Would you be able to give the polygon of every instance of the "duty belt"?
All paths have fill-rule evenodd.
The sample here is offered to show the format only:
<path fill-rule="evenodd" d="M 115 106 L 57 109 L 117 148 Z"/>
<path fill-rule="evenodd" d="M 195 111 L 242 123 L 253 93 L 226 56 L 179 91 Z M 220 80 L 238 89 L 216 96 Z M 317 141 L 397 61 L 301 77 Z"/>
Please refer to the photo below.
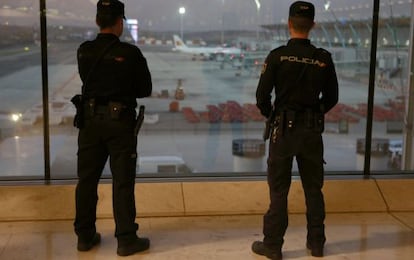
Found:
<path fill-rule="evenodd" d="M 321 112 L 316 112 L 309 109 L 304 111 L 298 111 L 288 110 L 277 113 L 275 120 L 275 124 L 279 129 L 282 136 L 284 130 L 293 130 L 297 126 L 304 127 L 308 129 L 313 129 L 318 130 L 323 129 L 324 121 L 324 114 Z"/>
<path fill-rule="evenodd" d="M 128 109 L 128 106 L 120 102 L 111 101 L 103 99 L 89 98 L 85 103 L 85 108 L 87 115 L 91 117 L 95 116 L 95 114 L 99 113 L 99 114 L 103 113 L 106 114 L 108 113 L 112 119 L 119 119 L 121 115 L 124 111 Z"/>

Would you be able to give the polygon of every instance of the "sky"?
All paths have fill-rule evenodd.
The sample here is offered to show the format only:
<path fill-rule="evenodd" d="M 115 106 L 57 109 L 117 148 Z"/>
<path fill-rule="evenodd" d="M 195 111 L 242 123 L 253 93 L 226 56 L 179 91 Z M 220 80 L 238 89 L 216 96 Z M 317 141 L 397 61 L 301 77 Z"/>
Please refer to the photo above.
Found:
<path fill-rule="evenodd" d="M 180 25 L 180 14 L 177 12 L 180 6 L 186 7 L 186 12 L 183 16 L 183 26 L 189 30 L 206 30 L 223 27 L 225 29 L 254 29 L 260 23 L 271 23 L 272 17 L 283 15 L 281 11 L 289 5 L 284 1 L 260 0 L 261 7 L 258 13 L 256 2 L 253 0 L 186 0 L 177 1 L 171 0 L 167 1 L 159 0 L 144 0 L 138 1 L 128 0 L 124 2 L 137 12 L 141 26 L 165 29 L 173 28 Z M 270 8 L 271 4 L 274 7 Z"/>
<path fill-rule="evenodd" d="M 255 29 L 260 24 L 286 23 L 289 7 L 295 0 L 125 0 L 127 16 L 138 19 L 142 28 L 162 30 L 168 30 L 179 27 L 181 18 L 178 12 L 178 8 L 182 6 L 186 8 L 186 12 L 183 16 L 183 26 L 188 30 L 208 30 L 216 28 L 233 29 Z M 346 20 L 351 18 L 356 19 L 366 19 L 372 15 L 372 0 L 315 0 L 311 2 L 316 6 L 316 20 L 322 21 L 332 19 Z M 411 13 L 411 0 L 381 0 L 382 6 L 382 16 L 389 16 L 391 11 L 394 16 Z M 329 11 L 325 11 L 325 5 L 329 3 Z M 260 3 L 260 10 L 257 9 L 256 1 Z"/>
<path fill-rule="evenodd" d="M 127 13 L 130 12 L 132 17 L 137 13 L 141 26 L 150 29 L 151 27 L 163 30 L 168 30 L 175 27 L 180 26 L 181 18 L 178 9 L 182 6 L 186 8 L 186 12 L 183 16 L 183 26 L 188 30 L 207 30 L 220 28 L 241 30 L 242 29 L 256 29 L 258 24 L 270 24 L 277 20 L 281 21 L 281 18 L 286 18 L 289 6 L 293 1 L 281 0 L 258 0 L 260 7 L 259 11 L 255 0 L 167 0 L 124 0 L 127 6 Z"/>
<path fill-rule="evenodd" d="M 295 0 L 124 0 L 127 18 L 138 19 L 140 28 L 146 30 L 164 31 L 179 30 L 182 22 L 184 30 L 189 31 L 228 30 L 255 30 L 259 26 L 265 24 L 285 23 L 288 16 L 288 8 Z M 97 0 L 46 0 L 46 5 L 49 10 L 48 15 L 52 24 L 88 26 L 93 26 Z M 316 6 L 316 22 L 336 19 L 340 20 L 353 19 L 367 19 L 372 16 L 372 6 L 373 0 L 310 0 Z M 12 22 L 23 23 L 32 23 L 38 21 L 39 6 L 39 0 L 0 0 L 0 23 Z M 398 16 L 403 15 L 410 16 L 412 0 L 381 0 L 381 9 L 380 16 Z M 179 7 L 186 7 L 186 13 L 181 16 L 178 12 Z M 324 10 L 329 1 L 329 11 Z M 26 21 L 28 15 L 32 21 Z M 261 4 L 258 10 L 257 2 Z"/>

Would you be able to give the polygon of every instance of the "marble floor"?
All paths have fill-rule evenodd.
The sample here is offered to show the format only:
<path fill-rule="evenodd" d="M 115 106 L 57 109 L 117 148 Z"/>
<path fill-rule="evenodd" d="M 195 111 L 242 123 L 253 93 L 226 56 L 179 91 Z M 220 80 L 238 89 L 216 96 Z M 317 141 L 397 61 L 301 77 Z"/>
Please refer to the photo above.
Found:
<path fill-rule="evenodd" d="M 142 218 L 137 219 L 140 225 L 139 235 L 151 238 L 151 249 L 147 252 L 138 254 L 125 258 L 132 259 L 146 259 L 150 260 L 179 259 L 202 259 L 222 260 L 235 259 L 239 260 L 250 259 L 266 259 L 251 252 L 250 247 L 253 241 L 262 239 L 261 228 L 262 216 L 256 215 L 244 215 L 242 216 L 221 216 Z M 358 213 L 328 214 L 326 221 L 326 232 L 327 240 L 324 259 L 359 259 L 410 260 L 414 259 L 414 212 L 402 212 L 400 213 Z M 102 241 L 100 245 L 88 252 L 76 252 L 76 238 L 72 230 L 72 221 L 1 222 L 0 223 L 0 259 L 8 260 L 67 259 L 116 259 L 121 258 L 116 255 L 116 241 L 113 235 L 114 224 L 112 219 L 101 219 L 97 221 L 98 230 L 102 235 Z M 283 248 L 284 259 L 313 259 L 305 248 L 305 216 L 301 214 L 292 214 L 290 218 L 290 224 L 285 237 L 285 244 Z"/>

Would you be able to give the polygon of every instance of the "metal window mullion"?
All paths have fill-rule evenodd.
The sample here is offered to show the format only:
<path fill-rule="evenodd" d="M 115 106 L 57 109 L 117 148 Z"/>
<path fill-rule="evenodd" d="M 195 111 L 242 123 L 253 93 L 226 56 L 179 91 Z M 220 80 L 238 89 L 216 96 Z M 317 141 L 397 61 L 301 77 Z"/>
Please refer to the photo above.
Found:
<path fill-rule="evenodd" d="M 365 140 L 365 148 L 364 171 L 364 177 L 369 177 L 370 173 L 371 153 L 372 138 L 373 118 L 374 95 L 375 87 L 376 58 L 377 48 L 378 27 L 379 17 L 379 0 L 373 0 L 373 15 L 371 41 L 371 52 L 370 63 L 369 82 L 368 97 L 367 112 L 367 116 L 366 123 L 367 121 Z"/>
<path fill-rule="evenodd" d="M 48 68 L 47 45 L 47 25 L 46 16 L 47 12 L 46 5 L 46 0 L 40 0 L 40 19 L 41 41 L 41 57 L 42 79 L 42 91 L 43 113 L 43 120 L 44 142 L 44 153 L 45 181 L 48 182 L 50 181 L 50 144 L 49 121 L 49 110 L 48 87 Z"/>
<path fill-rule="evenodd" d="M 413 153 L 414 143 L 413 138 L 414 130 L 413 132 L 414 116 L 414 81 L 413 77 L 414 75 L 414 44 L 414 20 L 411 16 L 410 44 L 409 53 L 408 88 L 407 93 L 405 98 L 406 106 L 406 114 L 404 122 L 404 134 L 403 157 L 403 163 L 402 161 L 403 170 L 410 170 L 414 169 L 413 158 L 412 159 Z M 414 11 L 414 1 L 412 4 L 412 14 Z"/>

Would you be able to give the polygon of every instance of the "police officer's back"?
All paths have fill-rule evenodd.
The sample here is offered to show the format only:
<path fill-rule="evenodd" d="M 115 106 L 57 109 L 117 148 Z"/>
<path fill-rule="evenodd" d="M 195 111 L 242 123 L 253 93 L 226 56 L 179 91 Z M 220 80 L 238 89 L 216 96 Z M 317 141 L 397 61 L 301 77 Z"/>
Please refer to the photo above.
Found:
<path fill-rule="evenodd" d="M 109 99 L 122 101 L 124 103 L 135 108 L 136 104 L 136 98 L 140 98 L 150 96 L 152 89 L 151 76 L 147 66 L 146 60 L 138 47 L 119 40 L 119 36 L 112 33 L 105 33 L 105 29 L 98 34 L 96 40 L 84 42 L 78 49 L 78 63 L 80 76 L 84 84 L 83 95 L 85 99 L 91 98 L 95 98 L 104 102 Z M 113 12 L 117 12 L 116 8 L 107 11 L 103 6 L 97 15 L 98 19 L 109 15 Z M 108 48 L 101 59 L 93 71 L 90 71 L 99 57 L 106 48 Z"/>
<path fill-rule="evenodd" d="M 289 109 L 299 111 L 309 108 L 318 111 L 321 104 L 326 114 L 338 101 L 338 84 L 335 70 L 330 53 L 322 48 L 317 48 L 306 38 L 299 38 L 291 37 L 287 44 L 280 47 L 270 52 L 266 60 L 258 86 L 256 93 L 257 101 L 257 105 L 261 112 L 265 117 L 269 117 L 271 112 L 272 106 L 271 95 L 273 91 L 276 95 L 275 106 L 275 110 L 280 111 Z M 290 18 L 297 19 L 300 27 L 302 17 Z"/>
<path fill-rule="evenodd" d="M 306 247 L 311 250 L 312 256 L 323 257 L 323 250 L 326 239 L 324 226 L 325 208 L 322 190 L 324 174 L 323 163 L 323 149 L 322 134 L 324 127 L 324 114 L 330 110 L 338 101 L 338 82 L 333 62 L 330 53 L 323 49 L 314 47 L 308 38 L 310 30 L 314 25 L 314 5 L 308 2 L 298 1 L 290 6 L 288 26 L 291 38 L 286 46 L 282 46 L 270 52 L 266 59 L 256 92 L 257 106 L 263 115 L 268 118 L 270 126 L 269 153 L 267 174 L 270 193 L 270 206 L 264 217 L 263 231 L 264 237 L 263 241 L 255 241 L 252 246 L 252 250 L 257 254 L 264 255 L 272 259 L 282 259 L 282 246 L 284 242 L 284 237 L 288 224 L 287 199 L 291 183 L 292 163 L 296 159 L 305 195 L 306 205 L 307 230 Z M 275 95 L 274 102 L 271 95 Z"/>
<path fill-rule="evenodd" d="M 79 128 L 78 145 L 78 175 L 79 179 L 76 189 L 76 216 L 74 225 L 78 240 L 77 247 L 79 251 L 87 251 L 100 242 L 100 234 L 96 232 L 96 207 L 98 198 L 97 191 L 97 186 L 108 157 L 113 181 L 113 210 L 116 227 L 114 232 L 118 242 L 117 254 L 123 256 L 130 255 L 148 249 L 150 243 L 148 239 L 137 237 L 138 225 L 135 221 L 136 217 L 135 198 L 134 192 L 137 156 L 136 110 L 137 105 L 136 98 L 148 97 L 152 91 L 151 77 L 146 60 L 138 47 L 120 41 L 119 38 L 123 32 L 124 12 L 124 4 L 117 0 L 100 0 L 97 4 L 96 22 L 101 29 L 95 40 L 85 42 L 79 46 L 77 55 L 78 59 L 79 73 L 82 80 L 82 97 L 77 104 L 77 120 L 76 124 Z"/>

